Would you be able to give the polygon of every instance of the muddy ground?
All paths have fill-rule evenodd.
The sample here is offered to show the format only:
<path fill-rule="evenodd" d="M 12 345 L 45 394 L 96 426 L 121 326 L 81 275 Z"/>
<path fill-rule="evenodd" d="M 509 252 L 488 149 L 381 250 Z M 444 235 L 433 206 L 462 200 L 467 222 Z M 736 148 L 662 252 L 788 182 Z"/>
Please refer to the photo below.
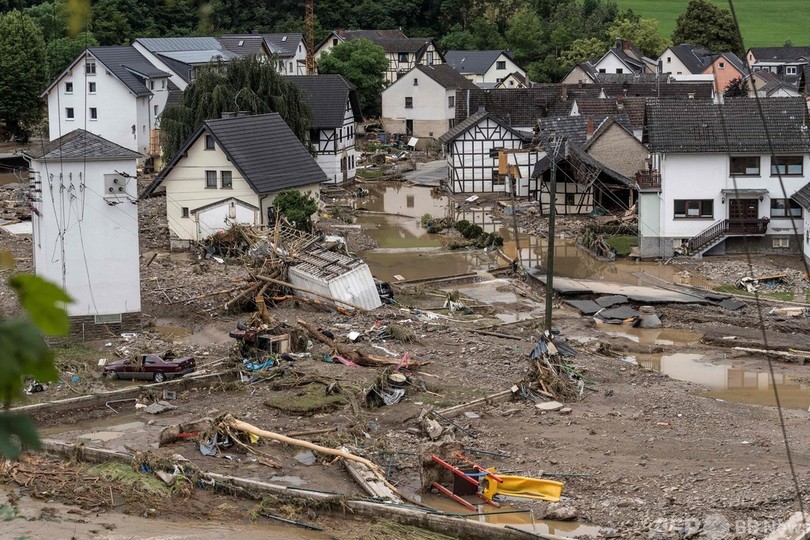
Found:
<path fill-rule="evenodd" d="M 571 362 L 588 380 L 582 399 L 569 404 L 571 413 L 541 413 L 533 402 L 518 398 L 501 403 L 479 405 L 453 418 L 464 430 L 443 423 L 443 440 L 460 442 L 478 462 L 528 476 L 552 473 L 565 484 L 562 503 L 509 501 L 515 509 L 531 509 L 538 519 L 566 514 L 576 523 L 545 528 L 559 535 L 625 538 L 760 538 L 798 507 L 776 407 L 720 396 L 698 376 L 688 383 L 655 371 L 667 354 L 702 354 L 708 366 L 729 366 L 727 387 L 739 369 L 742 387 L 749 376 L 768 378 L 765 357 L 734 350 L 732 346 L 763 347 L 760 319 L 753 299 L 743 297 L 747 307 L 734 313 L 711 306 L 661 306 L 657 309 L 666 329 L 660 333 L 597 323 L 560 304 L 555 306 L 555 324 L 578 354 Z M 400 490 L 417 495 L 420 487 L 419 453 L 429 440 L 419 419 L 424 410 L 453 406 L 507 389 L 526 378 L 528 355 L 542 331 L 543 289 L 516 278 L 507 278 L 502 288 L 517 292 L 513 300 L 499 300 L 490 308 L 475 306 L 471 313 L 426 320 L 416 312 L 440 307 L 447 292 L 429 284 L 405 288 L 397 297 L 399 304 L 352 317 L 286 301 L 270 310 L 273 318 L 295 330 L 297 318 L 332 332 L 348 347 L 348 331 L 364 332 L 376 323 L 397 325 L 415 340 L 368 341 L 355 345 L 378 355 L 377 344 L 398 357 L 406 353 L 423 366 L 410 372 L 414 382 L 403 401 L 392 406 L 368 407 L 364 396 L 383 370 L 322 362 L 329 348 L 315 341 L 308 355 L 287 363 L 276 380 L 245 384 L 233 377 L 178 393 L 174 410 L 153 417 L 123 403 L 116 414 L 104 408 L 68 414 L 54 412 L 37 415 L 43 431 L 50 438 L 132 453 L 148 451 L 161 458 L 179 454 L 205 470 L 357 496 L 362 493 L 340 464 L 320 455 L 310 466 L 300 462 L 299 449 L 264 443 L 257 448 L 281 462 L 281 469 L 269 467 L 235 447 L 219 457 L 204 457 L 191 439 L 157 449 L 158 432 L 168 425 L 229 412 L 263 429 L 285 433 L 333 429 L 303 438 L 330 447 L 343 445 L 378 462 Z M 227 295 L 210 295 L 237 286 L 248 274 L 244 261 L 206 261 L 191 253 L 169 253 L 160 197 L 141 205 L 144 332 L 132 339 L 115 336 L 96 342 L 59 344 L 57 353 L 65 378 L 30 401 L 57 399 L 134 384 L 100 379 L 97 360 L 171 348 L 178 354 L 194 354 L 203 366 L 225 358 L 238 363 L 228 331 L 250 314 L 222 313 Z M 25 497 L 77 506 L 104 523 L 116 523 L 119 513 L 144 516 L 159 526 L 161 519 L 236 528 L 248 538 L 256 502 L 194 490 L 171 494 L 160 505 L 78 497 L 69 489 L 56 490 L 44 474 L 33 480 L 3 471 L 5 497 L 23 497 L 17 506 L 23 514 L 37 510 Z M 810 399 L 796 383 L 796 403 L 782 410 L 798 482 L 806 499 L 810 469 L 808 409 Z M 809 320 L 763 315 L 770 348 L 810 350 Z M 327 529 L 333 538 L 354 538 L 367 533 L 368 526 L 332 513 L 277 506 L 277 513 Z M 739 259 L 684 261 L 682 270 L 723 285 L 721 276 L 739 273 Z M 18 270 L 30 270 L 30 240 L 0 231 L 0 249 L 11 249 L 18 258 Z M 772 364 L 776 376 L 810 381 L 810 367 L 780 360 Z M 272 537 L 317 537 L 299 528 L 281 529 L 268 518 L 256 517 Z M 788 267 L 800 272 L 795 261 L 761 258 L 754 271 L 766 275 Z M 5 284 L 0 289 L 0 308 L 5 315 L 17 309 Z M 434 496 L 424 500 L 452 512 L 466 512 L 462 507 Z M 495 316 L 503 311 L 531 318 L 506 325 Z M 59 507 L 61 524 L 89 517 Z M 762 295 L 765 312 L 784 298 Z M 102 523 L 80 537 L 106 537 Z M 42 471 L 58 471 L 62 462 L 40 463 Z M 80 478 L 89 473 L 76 463 L 69 476 Z M 799 277 L 793 292 L 799 300 L 806 285 Z M 324 388 L 336 381 L 340 390 L 327 397 Z M 399 536 L 378 524 L 382 533 L 365 537 Z M 511 524 L 525 526 L 526 517 L 516 517 Z M 446 289 L 462 288 L 469 284 L 455 283 Z"/>

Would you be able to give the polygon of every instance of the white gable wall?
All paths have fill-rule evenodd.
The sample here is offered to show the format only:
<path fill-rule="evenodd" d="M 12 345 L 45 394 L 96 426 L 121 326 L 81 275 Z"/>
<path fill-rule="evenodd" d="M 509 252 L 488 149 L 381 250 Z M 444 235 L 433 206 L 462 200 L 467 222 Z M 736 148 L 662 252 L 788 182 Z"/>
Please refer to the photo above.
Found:
<path fill-rule="evenodd" d="M 49 139 L 54 140 L 76 129 L 84 129 L 131 150 L 142 152 L 138 135 L 140 127 L 138 113 L 138 98 L 100 62 L 88 54 L 96 63 L 96 75 L 85 74 L 85 58 L 77 60 L 72 70 L 68 71 L 47 94 L 48 105 Z M 97 111 L 97 120 L 91 120 L 89 108 L 95 107 Z M 90 95 L 88 83 L 96 82 L 96 92 Z M 72 108 L 74 119 L 67 118 L 67 108 Z M 66 92 L 66 83 L 73 83 L 72 93 Z M 133 135 L 133 126 L 137 127 Z"/>
<path fill-rule="evenodd" d="M 691 74 L 691 72 L 681 60 L 674 54 L 670 48 L 667 48 L 658 59 L 662 67 L 662 73 L 680 75 Z"/>
<path fill-rule="evenodd" d="M 134 178 L 124 182 L 125 193 L 105 200 L 105 174 L 110 175 L 117 171 L 136 176 L 136 159 L 125 160 L 89 161 L 32 161 L 30 173 L 42 187 L 41 199 L 33 203 L 37 211 L 32 213 L 34 266 L 36 274 L 64 287 L 74 301 L 66 307 L 70 316 L 98 315 L 111 315 L 141 312 L 139 262 L 138 221 L 137 205 L 132 203 L 137 198 L 137 187 Z M 64 243 L 60 238 L 60 230 L 64 232 Z M 107 200 L 118 204 L 109 205 Z"/>
<path fill-rule="evenodd" d="M 476 77 L 476 83 L 497 83 L 509 76 L 513 72 L 518 71 L 525 77 L 526 73 L 510 58 L 502 52 L 491 65 L 485 73 Z M 498 69 L 498 62 L 502 62 L 505 62 L 505 67 L 502 69 Z"/>
<path fill-rule="evenodd" d="M 601 72 L 602 68 L 607 73 L 633 73 L 633 71 L 618 58 L 615 53 L 611 50 L 594 66 L 597 72 Z"/>
<path fill-rule="evenodd" d="M 455 118 L 455 102 L 450 108 L 448 98 L 452 96 L 455 101 L 455 89 L 446 89 L 430 77 L 418 69 L 413 69 L 382 92 L 382 120 L 385 131 L 391 133 L 406 133 L 406 121 L 410 119 L 413 123 L 413 136 L 420 138 L 429 137 L 438 137 L 447 131 L 450 126 L 449 121 Z M 406 108 L 406 97 L 412 98 L 412 108 Z"/>

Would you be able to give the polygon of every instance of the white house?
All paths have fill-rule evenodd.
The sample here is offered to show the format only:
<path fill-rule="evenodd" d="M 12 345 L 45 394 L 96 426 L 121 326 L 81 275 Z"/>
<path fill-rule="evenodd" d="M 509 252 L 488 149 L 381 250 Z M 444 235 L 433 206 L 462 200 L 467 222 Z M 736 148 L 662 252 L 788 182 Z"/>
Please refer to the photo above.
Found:
<path fill-rule="evenodd" d="M 754 98 L 727 99 L 723 105 L 704 100 L 666 100 L 650 101 L 647 112 L 651 160 L 649 169 L 638 172 L 640 253 L 644 257 L 668 257 L 676 251 L 692 255 L 742 252 L 746 249 L 762 252 L 793 253 L 801 250 L 793 235 L 793 225 L 802 236 L 803 207 L 791 198 L 807 184 L 810 149 L 805 104 L 801 98 L 776 98 L 759 101 L 764 113 L 764 121 Z M 770 134 L 774 158 L 766 133 Z"/>
<path fill-rule="evenodd" d="M 607 51 L 604 56 L 592 64 L 597 73 L 610 73 L 623 74 L 632 73 L 636 74 L 651 73 L 656 73 L 657 69 L 656 61 L 645 56 L 627 40 L 621 39 L 616 40 L 616 46 Z"/>
<path fill-rule="evenodd" d="M 747 57 L 748 63 L 753 71 L 768 71 L 792 82 L 791 78 L 796 78 L 801 74 L 803 69 L 810 61 L 810 47 L 764 47 L 760 48 L 750 48 L 747 53 Z"/>
<path fill-rule="evenodd" d="M 141 312 L 136 168 L 138 153 L 82 129 L 75 129 L 61 137 L 42 146 L 35 145 L 24 154 L 29 161 L 29 176 L 37 195 L 32 199 L 33 259 L 36 274 L 60 285 L 74 301 L 65 307 L 71 319 L 71 334 L 89 338 L 139 329 Z"/>
<path fill-rule="evenodd" d="M 509 78 L 511 74 L 516 74 L 512 81 L 512 85 L 506 88 L 515 87 L 522 80 L 522 87 L 526 87 L 526 72 L 514 60 L 510 51 L 504 50 L 488 50 L 484 51 L 464 50 L 453 50 L 445 52 L 445 59 L 448 65 L 477 85 L 483 88 L 492 88 Z"/>
<path fill-rule="evenodd" d="M 161 185 L 165 186 L 167 214 L 172 246 L 182 247 L 225 229 L 235 222 L 266 226 L 268 213 L 276 195 L 283 190 L 295 189 L 319 199 L 320 185 L 328 179 L 308 151 L 277 113 L 249 116 L 236 116 L 206 121 L 188 140 L 144 192 L 141 196 L 148 196 Z"/>
<path fill-rule="evenodd" d="M 498 174 L 500 150 L 513 150 L 509 153 L 508 160 L 509 165 L 517 165 L 520 172 L 520 178 L 516 180 L 516 196 L 534 196 L 537 191 L 537 180 L 531 178 L 531 172 L 538 159 L 538 151 L 526 149 L 532 138 L 532 134 L 519 131 L 509 126 L 501 120 L 482 110 L 472 115 L 449 130 L 438 139 L 444 147 L 447 156 L 449 185 L 453 193 L 510 192 L 503 177 Z"/>
<path fill-rule="evenodd" d="M 388 62 L 388 67 L 385 74 L 386 80 L 391 84 L 417 65 L 435 65 L 444 63 L 444 57 L 435 44 L 432 38 L 409 38 L 400 30 L 339 30 L 331 32 L 316 48 L 315 55 L 316 60 L 329 51 L 335 46 L 350 40 L 365 38 L 384 49 Z"/>
<path fill-rule="evenodd" d="M 225 49 L 240 56 L 255 54 L 272 60 L 274 66 L 280 75 L 307 75 L 306 64 L 307 49 L 303 35 L 299 33 L 272 33 L 268 34 L 258 33 L 251 34 L 230 34 L 220 37 L 219 41 Z"/>
<path fill-rule="evenodd" d="M 284 77 L 288 81 L 293 83 L 301 90 L 302 97 L 312 113 L 312 121 L 309 140 L 311 150 L 315 155 L 315 159 L 331 183 L 340 183 L 355 179 L 358 154 L 356 147 L 356 123 L 362 121 L 359 102 L 355 86 L 339 75 L 317 75 L 315 76 L 298 76 Z"/>
<path fill-rule="evenodd" d="M 84 129 L 119 145 L 144 155 L 159 156 L 156 131 L 169 94 L 169 74 L 151 64 L 133 47 L 126 46 L 91 47 L 79 55 L 48 87 L 42 94 L 48 101 L 49 139 L 54 140 L 76 129 Z"/>
<path fill-rule="evenodd" d="M 220 61 L 227 62 L 240 56 L 224 48 L 222 44 L 214 37 L 170 37 L 168 38 L 139 38 L 134 41 L 132 46 L 146 58 L 153 65 L 171 75 L 171 81 L 181 90 L 185 90 L 186 86 L 196 77 L 197 71 L 211 62 Z"/>
<path fill-rule="evenodd" d="M 447 64 L 430 66 L 419 65 L 382 91 L 382 122 L 386 132 L 402 134 L 419 138 L 436 138 L 454 126 L 456 113 L 456 90 L 475 88 L 475 85 Z"/>

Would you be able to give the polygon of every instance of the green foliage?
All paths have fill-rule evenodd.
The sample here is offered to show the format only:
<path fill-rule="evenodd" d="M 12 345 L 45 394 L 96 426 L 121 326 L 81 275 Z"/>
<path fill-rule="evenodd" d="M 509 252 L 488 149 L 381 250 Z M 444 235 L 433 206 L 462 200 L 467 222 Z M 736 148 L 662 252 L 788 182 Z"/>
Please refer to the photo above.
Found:
<path fill-rule="evenodd" d="M 15 10 L 0 16 L 0 97 L 0 120 L 4 121 L 7 130 L 17 136 L 25 139 L 35 123 L 41 119 L 45 104 L 39 97 L 47 82 L 47 74 L 45 58 L 45 45 L 42 32 L 33 19 L 20 11 Z"/>
<path fill-rule="evenodd" d="M 479 237 L 483 232 L 483 228 L 480 226 L 475 224 L 471 224 L 462 234 L 465 238 L 470 239 L 475 239 Z"/>
<path fill-rule="evenodd" d="M 420 223 L 423 228 L 428 226 L 428 225 L 433 219 L 432 215 L 428 213 L 426 213 L 421 217 L 420 222 Z"/>
<path fill-rule="evenodd" d="M 580 63 L 593 59 L 601 57 L 609 47 L 606 42 L 597 38 L 586 38 L 573 41 L 571 48 L 563 52 L 560 56 L 560 64 L 569 70 L 574 66 Z"/>
<path fill-rule="evenodd" d="M 325 74 L 340 74 L 355 85 L 363 114 L 367 116 L 378 116 L 380 109 L 380 95 L 385 85 L 385 72 L 388 66 L 388 61 L 384 50 L 367 39 L 357 39 L 339 44 L 332 48 L 330 52 L 321 56 L 318 65 L 319 72 Z"/>
<path fill-rule="evenodd" d="M 313 198 L 296 190 L 286 190 L 279 193 L 275 198 L 273 202 L 274 206 L 279 214 L 283 216 L 295 227 L 300 230 L 310 231 L 311 227 L 311 217 L 318 209 L 318 204 Z"/>
<path fill-rule="evenodd" d="M 506 32 L 506 38 L 510 48 L 519 62 L 533 61 L 537 59 L 540 51 L 537 44 L 541 43 L 546 33 L 544 25 L 538 14 L 527 8 L 518 12 L 512 19 Z"/>
<path fill-rule="evenodd" d="M 744 97 L 748 95 L 744 77 L 737 77 L 729 82 L 724 90 L 724 97 Z"/>
<path fill-rule="evenodd" d="M 652 58 L 657 58 L 666 48 L 670 44 L 661 36 L 658 21 L 653 19 L 633 18 L 628 18 L 616 21 L 608 27 L 608 37 L 613 41 L 620 38 L 628 40 L 645 55 Z"/>
<path fill-rule="evenodd" d="M 698 46 L 702 46 L 714 52 L 725 52 L 730 51 L 742 56 L 744 52 L 742 44 L 738 37 L 731 13 L 728 9 L 719 7 L 708 0 L 690 0 L 685 12 L 678 16 L 675 29 L 672 35 L 672 42 L 676 44 L 689 43 Z"/>
<path fill-rule="evenodd" d="M 14 399 L 21 397 L 25 378 L 33 378 L 41 382 L 56 381 L 59 375 L 53 362 L 53 354 L 43 339 L 43 332 L 55 335 L 68 333 L 68 317 L 61 305 L 71 300 L 60 288 L 36 276 L 20 274 L 9 279 L 9 284 L 18 296 L 28 318 L 0 319 L 0 401 L 7 408 Z M 0 457 L 15 459 L 24 448 L 39 448 L 39 441 L 32 419 L 26 415 L 7 413 L 0 413 Z M 5 252 L 0 258 L 0 264 L 13 268 L 13 261 Z"/>
<path fill-rule="evenodd" d="M 183 144 L 206 120 L 220 118 L 223 112 L 239 111 L 254 114 L 277 112 L 301 141 L 306 142 L 311 121 L 311 113 L 301 97 L 300 92 L 294 84 L 286 81 L 276 72 L 270 63 L 260 61 L 252 56 L 230 61 L 226 66 L 222 64 L 211 64 L 200 71 L 196 79 L 184 90 L 180 105 L 166 108 L 161 118 L 162 148 L 164 156 L 168 160 L 181 148 Z"/>
<path fill-rule="evenodd" d="M 470 228 L 471 224 L 468 220 L 458 220 L 455 225 L 455 229 L 461 233 L 463 237 L 464 236 L 467 230 Z"/>

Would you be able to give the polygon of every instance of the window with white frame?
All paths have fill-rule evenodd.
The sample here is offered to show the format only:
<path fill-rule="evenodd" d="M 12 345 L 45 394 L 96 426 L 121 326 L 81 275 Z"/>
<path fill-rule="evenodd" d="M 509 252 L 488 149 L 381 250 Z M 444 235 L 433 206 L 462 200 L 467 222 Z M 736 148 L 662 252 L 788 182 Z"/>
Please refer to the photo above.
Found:
<path fill-rule="evenodd" d="M 455 96 L 448 96 L 448 108 L 454 108 L 455 106 Z"/>
<path fill-rule="evenodd" d="M 777 248 L 788 248 L 790 247 L 789 238 L 773 238 L 772 241 L 772 247 Z"/>
<path fill-rule="evenodd" d="M 413 98 L 411 97 L 405 97 L 405 108 L 409 109 L 413 108 Z"/>
<path fill-rule="evenodd" d="M 88 82 L 88 93 L 91 94 L 95 94 L 96 92 L 96 82 L 92 81 Z"/>
<path fill-rule="evenodd" d="M 85 64 L 85 71 L 86 75 L 95 75 L 96 73 L 96 65 L 95 61 L 91 60 L 87 60 Z"/>
<path fill-rule="evenodd" d="M 65 93 L 68 94 L 72 94 L 74 89 L 74 87 L 73 82 L 65 82 Z"/>
<path fill-rule="evenodd" d="M 215 150 L 215 143 L 214 138 L 212 135 L 208 134 L 206 135 L 205 136 L 205 150 Z"/>
<path fill-rule="evenodd" d="M 797 67 L 795 66 L 786 66 L 785 70 L 785 74 L 788 75 L 796 75 L 797 73 Z"/>
<path fill-rule="evenodd" d="M 496 69 L 499 70 L 505 70 L 506 68 L 506 61 L 497 61 L 496 64 Z"/>
<path fill-rule="evenodd" d="M 95 107 L 90 107 L 89 110 L 89 119 L 92 120 L 97 120 L 98 118 L 97 108 Z"/>
<path fill-rule="evenodd" d="M 65 109 L 65 116 L 67 120 L 73 120 L 75 117 L 74 112 L 74 108 L 72 107 L 68 107 L 66 108 Z"/>
<path fill-rule="evenodd" d="M 155 117 L 157 117 L 159 112 L 159 107 L 157 104 L 153 106 L 153 113 Z"/>

